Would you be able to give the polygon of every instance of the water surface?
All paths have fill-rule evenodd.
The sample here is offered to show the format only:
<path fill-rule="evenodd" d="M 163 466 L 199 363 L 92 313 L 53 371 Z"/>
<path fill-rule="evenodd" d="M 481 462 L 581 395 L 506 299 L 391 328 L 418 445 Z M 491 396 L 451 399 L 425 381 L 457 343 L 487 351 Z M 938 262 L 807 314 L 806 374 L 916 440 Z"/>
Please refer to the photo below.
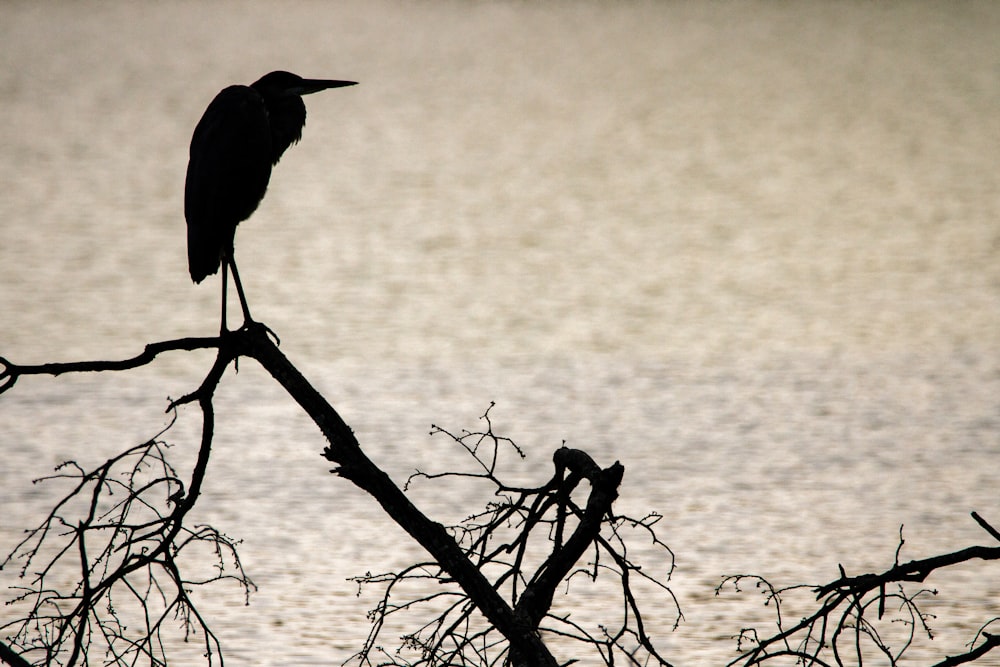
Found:
<path fill-rule="evenodd" d="M 426 434 L 431 423 L 470 429 L 493 400 L 496 426 L 526 448 L 530 459 L 516 474 L 541 481 L 548 476 L 550 451 L 564 441 L 627 467 L 621 509 L 663 512 L 662 535 L 679 557 L 673 583 L 687 620 L 661 644 L 676 664 L 719 664 L 733 653 L 732 635 L 759 611 L 759 600 L 713 596 L 721 574 L 757 571 L 778 583 L 819 582 L 892 564 L 902 523 L 910 558 L 989 541 L 967 515 L 973 509 L 999 523 L 1000 351 L 1000 10 L 992 3 L 835 4 L 789 3 L 392 3 L 22 3 L 0 6 L 0 98 L 6 120 L 0 128 L 0 354 L 20 363 L 129 356 L 150 341 L 216 331 L 219 284 L 192 285 L 187 277 L 181 202 L 189 133 L 218 89 L 280 67 L 308 76 L 355 79 L 361 86 L 310 97 L 304 141 L 285 154 L 258 213 L 238 230 L 237 254 L 254 313 L 281 334 L 283 350 L 341 411 L 367 450 L 397 478 L 455 456 Z M 318 433 L 260 371 L 245 363 L 219 390 L 216 456 L 200 511 L 228 534 L 244 538 L 243 561 L 261 588 L 248 608 L 215 592 L 215 623 L 235 664 L 337 664 L 360 646 L 373 596 L 358 597 L 348 577 L 420 556 L 369 500 L 326 472 Z M 193 389 L 211 357 L 177 355 L 128 377 L 27 379 L 0 401 L 0 548 L 38 519 L 55 492 L 29 483 L 68 457 L 90 462 L 156 433 L 167 399 Z M 957 652 L 996 607 L 996 567 L 981 566 L 929 583 L 942 588 L 931 658 Z M 448 515 L 449 494 L 427 493 L 417 499 L 434 516 Z M 180 453 L 195 446 L 189 413 L 171 436 Z"/>

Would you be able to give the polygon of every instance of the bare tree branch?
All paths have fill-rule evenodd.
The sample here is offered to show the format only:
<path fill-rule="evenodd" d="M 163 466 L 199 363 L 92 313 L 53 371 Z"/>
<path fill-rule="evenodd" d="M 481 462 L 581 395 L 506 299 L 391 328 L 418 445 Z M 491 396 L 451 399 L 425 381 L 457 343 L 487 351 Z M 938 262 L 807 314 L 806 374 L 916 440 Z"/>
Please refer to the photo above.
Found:
<path fill-rule="evenodd" d="M 233 335 L 239 355 L 255 358 L 288 392 L 315 422 L 330 443 L 324 451 L 325 458 L 339 465 L 334 472 L 371 494 L 394 521 L 423 546 L 450 575 L 455 578 L 480 610 L 511 643 L 513 664 L 555 667 L 556 661 L 537 635 L 524 626 L 507 603 L 499 596 L 485 577 L 467 558 L 441 524 L 432 521 L 416 508 L 393 481 L 365 455 L 351 430 L 336 411 L 305 379 L 272 342 L 262 327 L 252 326 Z"/>
<path fill-rule="evenodd" d="M 188 595 L 190 587 L 223 580 L 237 581 L 247 597 L 254 584 L 242 570 L 235 541 L 211 527 L 184 524 L 200 495 L 211 451 L 215 419 L 213 397 L 227 367 L 242 356 L 257 360 L 305 410 L 329 442 L 323 455 L 337 466 L 333 471 L 369 493 L 433 558 L 398 572 L 355 578 L 360 584 L 384 583 L 385 591 L 372 615 L 373 627 L 362 650 L 350 660 L 361 665 L 512 665 L 516 667 L 554 667 L 557 663 L 543 638 L 577 641 L 596 653 L 604 664 L 670 665 L 657 651 L 644 621 L 643 601 L 649 593 L 677 609 L 675 630 L 682 617 L 676 598 L 666 584 L 673 571 L 673 553 L 655 535 L 656 513 L 636 520 L 613 512 L 625 471 L 620 462 L 603 469 L 585 451 L 564 447 L 554 451 L 552 476 L 535 488 L 504 483 L 498 465 L 503 450 L 525 457 L 514 441 L 495 434 L 486 410 L 486 431 L 456 435 L 436 427 L 433 433 L 448 435 L 472 457 L 475 472 L 417 472 L 407 482 L 462 477 L 487 486 L 493 500 L 458 524 L 447 528 L 423 515 L 398 486 L 365 455 L 348 425 L 278 349 L 266 325 L 253 323 L 217 338 L 187 338 L 151 343 L 139 355 L 123 360 L 18 365 L 0 357 L 0 395 L 24 376 L 130 370 L 153 362 L 162 352 L 218 349 L 215 361 L 198 388 L 170 404 L 168 412 L 193 402 L 201 413 L 201 437 L 196 461 L 186 478 L 168 463 L 162 432 L 89 470 L 70 460 L 50 478 L 71 482 L 71 489 L 0 565 L 20 564 L 21 578 L 31 578 L 12 602 L 30 605 L 27 616 L 0 628 L 11 635 L 0 646 L 0 660 L 19 667 L 29 664 L 88 665 L 91 661 L 166 666 L 168 649 L 164 631 L 179 624 L 186 640 L 199 632 L 208 664 L 223 664 L 220 643 Z M 892 566 L 883 572 L 849 576 L 843 569 L 833 582 L 812 588 L 820 607 L 794 623 L 786 625 L 781 598 L 804 585 L 776 588 L 759 576 L 727 576 L 717 590 L 752 582 L 775 609 L 777 633 L 762 639 L 754 628 L 744 628 L 737 637 L 740 655 L 728 664 L 748 667 L 787 658 L 818 667 L 880 661 L 895 666 L 918 637 L 933 635 L 919 604 L 929 590 L 907 591 L 903 585 L 923 581 L 935 571 L 977 560 L 1000 560 L 1000 547 L 973 546 L 952 553 L 901 563 L 902 530 Z M 593 628 L 580 618 L 553 609 L 557 589 L 599 582 L 615 589 L 606 608 L 617 620 Z M 388 653 L 376 643 L 389 618 L 432 607 L 431 617 L 403 636 L 403 646 L 417 657 Z M 981 626 L 965 653 L 945 658 L 934 667 L 950 667 L 977 661 L 1000 645 L 996 617 Z M 215 575 L 197 577 L 186 573 L 180 557 L 197 545 L 209 545 L 217 559 Z M 670 563 L 660 579 L 642 568 L 629 553 L 637 533 Z M 72 590 L 56 589 L 57 566 L 72 563 L 77 582 Z M 972 516 L 993 539 L 1000 541 L 1000 532 L 974 512 Z M 405 598 L 403 587 L 416 584 L 435 589 Z M 901 642 L 890 643 L 887 622 L 903 629 Z"/>
<path fill-rule="evenodd" d="M 717 589 L 717 593 L 728 584 L 739 590 L 740 581 L 749 579 L 766 591 L 767 601 L 775 604 L 778 633 L 760 640 L 755 631 L 745 629 L 739 636 L 741 655 L 727 664 L 747 667 L 771 661 L 781 656 L 796 655 L 806 663 L 845 665 L 845 649 L 852 654 L 852 664 L 863 665 L 866 659 L 866 645 L 895 666 L 912 644 L 918 632 L 932 638 L 926 615 L 919 609 L 919 598 L 931 592 L 923 588 L 912 594 L 905 591 L 903 583 L 922 582 L 935 571 L 976 560 L 1000 560 L 1000 547 L 973 546 L 958 551 L 900 564 L 897 548 L 894 565 L 883 572 L 850 576 L 840 567 L 841 576 L 829 583 L 812 588 L 821 607 L 791 627 L 784 628 L 781 613 L 781 596 L 802 585 L 777 590 L 763 578 L 752 575 L 726 576 Z M 901 645 L 893 650 L 880 634 L 876 623 L 883 618 L 889 599 L 898 603 L 897 614 L 893 619 L 909 630 Z M 976 637 L 985 640 L 967 653 L 949 658 L 937 664 L 941 667 L 972 662 L 997 646 L 997 635 L 986 632 L 984 627 Z M 996 530 L 974 512 L 974 519 L 993 537 Z M 826 650 L 833 655 L 823 660 Z M 743 649 L 743 642 L 749 642 L 749 648 Z M 904 544 L 900 531 L 900 547 Z"/>
<path fill-rule="evenodd" d="M 954 667 L 957 665 L 970 663 L 979 659 L 985 655 L 991 650 L 1000 646 L 1000 635 L 984 632 L 978 634 L 985 640 L 980 645 L 966 653 L 955 656 L 951 656 L 940 662 L 931 667 Z"/>
<path fill-rule="evenodd" d="M 149 364 L 161 353 L 171 351 L 189 351 L 220 347 L 222 339 L 217 337 L 192 337 L 151 343 L 145 346 L 143 352 L 131 358 L 120 360 L 103 360 L 72 362 L 58 362 L 35 365 L 20 365 L 12 363 L 4 357 L 0 357 L 0 395 L 11 388 L 20 377 L 28 375 L 47 375 L 56 376 L 66 373 L 120 371 L 133 369 Z"/>
<path fill-rule="evenodd" d="M 22 579 L 34 568 L 41 567 L 15 600 L 30 602 L 31 608 L 25 618 L 8 623 L 0 629 L 14 633 L 10 639 L 28 655 L 41 654 L 37 661 L 45 664 L 88 665 L 95 640 L 104 647 L 97 653 L 127 663 L 141 658 L 153 665 L 166 665 L 166 654 L 161 634 L 165 620 L 179 618 L 186 634 L 200 629 L 204 637 L 206 657 L 218 656 L 222 665 L 219 642 L 188 596 L 189 587 L 226 579 L 236 580 L 248 594 L 253 584 L 242 571 L 234 541 L 209 526 L 189 528 L 184 520 L 199 498 L 210 455 L 214 424 L 213 392 L 227 365 L 235 358 L 226 339 L 186 339 L 150 344 L 143 353 L 128 360 L 18 366 L 5 362 L 8 390 L 20 375 L 131 369 L 152 362 L 161 351 L 219 347 L 218 357 L 200 388 L 174 405 L 197 400 L 202 413 L 202 436 L 196 462 L 186 482 L 166 460 L 167 444 L 160 440 L 174 420 L 151 440 L 128 449 L 89 471 L 72 461 L 61 465 L 50 479 L 73 480 L 74 488 L 54 507 L 45 520 L 12 550 L 0 567 L 20 561 Z M 219 559 L 217 576 L 196 580 L 184 574 L 178 560 L 187 546 L 211 543 Z M 65 594 L 48 587 L 58 565 L 75 560 L 80 580 L 75 590 Z M 138 605 L 144 632 L 133 636 L 122 616 L 131 603 Z M 227 573 L 225 560 L 233 561 L 235 573 Z M 82 518 L 72 518 L 82 504 Z M 150 615 L 154 602 L 163 607 Z"/>
<path fill-rule="evenodd" d="M 554 472 L 549 480 L 534 488 L 505 484 L 497 468 L 501 450 L 523 458 L 523 452 L 513 441 L 494 433 L 489 410 L 481 417 L 487 424 L 485 431 L 455 434 L 435 425 L 431 435 L 444 434 L 471 456 L 474 471 L 418 472 L 410 477 L 408 485 L 420 479 L 434 481 L 448 477 L 465 478 L 479 483 L 487 495 L 497 499 L 449 529 L 479 571 L 490 572 L 494 589 L 503 594 L 528 627 L 542 635 L 570 640 L 592 647 L 603 664 L 612 665 L 623 659 L 630 664 L 669 664 L 656 650 L 644 626 L 636 587 L 640 584 L 666 596 L 676 606 L 676 599 L 667 587 L 628 558 L 626 530 L 650 537 L 653 545 L 669 556 L 668 578 L 673 569 L 673 556 L 652 530 L 660 515 L 648 515 L 640 519 L 619 516 L 610 511 L 624 469 L 617 463 L 603 470 L 583 451 L 562 447 L 553 454 Z M 362 666 L 389 664 L 395 665 L 498 664 L 506 655 L 506 643 L 497 642 L 495 630 L 472 623 L 467 595 L 455 588 L 453 578 L 434 563 L 417 563 L 397 573 L 357 577 L 359 584 L 385 584 L 382 600 L 371 613 L 373 627 L 365 646 L 352 660 Z M 590 626 L 552 610 L 555 588 L 569 585 L 580 576 L 591 582 L 614 581 L 601 590 L 609 594 L 606 614 L 621 620 Z M 408 612 L 414 615 L 424 607 L 424 620 L 417 630 L 404 634 L 401 649 L 390 655 L 376 643 L 389 617 Z M 583 481 L 591 481 L 586 504 L 578 505 L 572 496 Z M 416 651 L 419 657 L 412 660 L 403 650 Z M 397 588 L 411 583 L 412 594 Z M 592 554 L 584 565 L 579 564 L 588 551 Z M 654 605 L 662 605 L 662 598 L 653 597 Z M 389 599 L 408 601 L 389 605 Z M 450 596 L 442 607 L 442 595 Z"/>

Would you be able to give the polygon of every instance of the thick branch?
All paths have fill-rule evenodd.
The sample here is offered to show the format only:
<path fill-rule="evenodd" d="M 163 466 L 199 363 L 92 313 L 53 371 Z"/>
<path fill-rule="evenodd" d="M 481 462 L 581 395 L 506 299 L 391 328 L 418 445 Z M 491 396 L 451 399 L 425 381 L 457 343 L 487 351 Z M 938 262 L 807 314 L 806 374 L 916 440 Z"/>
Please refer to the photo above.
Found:
<path fill-rule="evenodd" d="M 553 460 L 558 470 L 568 469 L 572 476 L 584 477 L 590 481 L 592 489 L 585 509 L 574 532 L 564 545 L 556 547 L 524 592 L 515 609 L 515 614 L 532 628 L 536 628 L 551 606 L 556 587 L 564 579 L 586 550 L 599 537 L 604 517 L 610 512 L 613 502 L 618 498 L 618 489 L 624 473 L 624 468 L 618 461 L 606 469 L 601 469 L 585 451 L 562 447 L 554 453 Z"/>
<path fill-rule="evenodd" d="M 335 471 L 373 496 L 396 522 L 435 558 L 438 562 L 462 587 L 484 615 L 511 643 L 513 664 L 554 667 L 556 662 L 536 633 L 518 625 L 513 611 L 482 574 L 468 559 L 443 526 L 430 520 L 412 504 L 398 486 L 363 453 L 352 431 L 333 408 L 306 380 L 269 339 L 264 327 L 251 327 L 234 333 L 240 354 L 254 358 L 278 381 L 309 415 L 331 443 L 324 451 L 326 458 L 339 466 Z"/>
<path fill-rule="evenodd" d="M 31 667 L 29 663 L 13 651 L 4 643 L 0 641 L 0 660 L 13 667 Z"/>

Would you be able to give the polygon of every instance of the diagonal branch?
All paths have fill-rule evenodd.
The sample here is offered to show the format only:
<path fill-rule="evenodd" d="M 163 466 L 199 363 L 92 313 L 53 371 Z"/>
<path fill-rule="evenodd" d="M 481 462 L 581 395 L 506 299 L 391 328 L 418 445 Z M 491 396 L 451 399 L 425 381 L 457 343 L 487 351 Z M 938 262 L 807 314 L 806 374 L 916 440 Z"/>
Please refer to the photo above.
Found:
<path fill-rule="evenodd" d="M 299 372 L 268 337 L 263 326 L 251 325 L 233 334 L 239 355 L 254 358 L 276 379 L 310 416 L 330 443 L 323 455 L 338 466 L 334 471 L 374 497 L 396 523 L 428 551 L 443 568 L 456 580 L 487 619 L 510 641 L 513 665 L 555 667 L 556 661 L 536 633 L 518 620 L 513 611 L 484 576 L 468 559 L 462 550 L 441 524 L 432 521 L 416 508 L 398 486 L 364 454 L 352 431 L 332 406 Z"/>

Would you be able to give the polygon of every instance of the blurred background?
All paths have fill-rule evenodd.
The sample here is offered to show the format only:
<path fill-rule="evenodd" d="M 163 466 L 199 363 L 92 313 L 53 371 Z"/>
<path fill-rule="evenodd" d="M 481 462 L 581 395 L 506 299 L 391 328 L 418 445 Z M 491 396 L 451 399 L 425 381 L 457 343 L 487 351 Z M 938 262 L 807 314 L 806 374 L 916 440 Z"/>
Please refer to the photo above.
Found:
<path fill-rule="evenodd" d="M 723 573 L 756 572 L 779 584 L 833 580 L 840 562 L 852 574 L 890 566 L 904 525 L 904 561 L 989 541 L 967 514 L 973 509 L 1000 526 L 1000 40 L 1000 5 L 993 3 L 295 2 L 0 3 L 0 355 L 20 364 L 132 356 L 147 342 L 218 331 L 219 278 L 194 286 L 187 273 L 182 201 L 188 145 L 195 123 L 218 90 L 280 68 L 308 77 L 358 80 L 359 86 L 308 96 L 304 140 L 284 154 L 258 212 L 237 230 L 236 253 L 253 314 L 278 332 L 284 352 L 341 412 L 371 456 L 401 482 L 416 467 L 447 467 L 460 454 L 426 435 L 431 424 L 475 430 L 492 400 L 494 426 L 529 453 L 510 473 L 533 484 L 549 477 L 551 451 L 563 442 L 626 468 L 620 507 L 635 514 L 662 511 L 661 536 L 678 555 L 673 582 L 686 619 L 673 634 L 670 603 L 661 600 L 664 654 L 678 664 L 718 664 L 734 654 L 736 634 L 761 599 L 713 595 Z M 242 540 L 244 564 L 261 589 L 244 608 L 239 592 L 211 594 L 215 625 L 234 664 L 338 664 L 361 646 L 373 600 L 345 579 L 421 557 L 370 501 L 327 472 L 320 435 L 260 370 L 245 362 L 219 389 L 215 454 L 199 517 Z M 59 486 L 30 484 L 69 457 L 89 466 L 160 431 L 167 402 L 198 386 L 212 355 L 172 355 L 129 375 L 25 379 L 0 399 L 0 549 L 7 552 L 59 495 Z M 957 652 L 995 611 L 1000 594 L 996 566 L 929 581 L 941 590 L 929 659 Z M 197 414 L 189 409 L 167 436 L 183 459 L 196 445 Z M 453 518 L 455 498 L 440 488 L 416 499 L 434 517 Z M 598 611 L 602 601 L 569 601 Z"/>

